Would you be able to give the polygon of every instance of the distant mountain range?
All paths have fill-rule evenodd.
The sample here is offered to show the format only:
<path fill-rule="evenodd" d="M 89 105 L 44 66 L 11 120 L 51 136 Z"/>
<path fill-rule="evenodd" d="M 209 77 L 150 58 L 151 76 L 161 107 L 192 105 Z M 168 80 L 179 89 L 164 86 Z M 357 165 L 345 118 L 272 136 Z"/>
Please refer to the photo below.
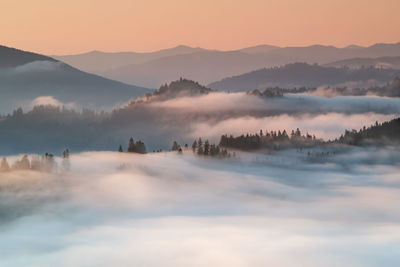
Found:
<path fill-rule="evenodd" d="M 234 92 L 243 91 L 247 91 L 257 89 L 264 89 L 270 87 L 277 87 L 288 88 L 329 86 L 352 87 L 367 87 L 385 83 L 400 75 L 400 70 L 373 68 L 373 67 L 358 69 L 339 68 L 329 67 L 324 67 L 316 64 L 312 65 L 304 63 L 295 63 L 286 65 L 282 67 L 266 68 L 235 76 L 223 79 L 220 81 L 209 84 L 210 88 L 223 91 L 230 91 Z"/>
<path fill-rule="evenodd" d="M 355 69 L 359 68 L 368 67 L 385 68 L 390 69 L 388 68 L 396 69 L 400 70 L 400 56 L 396 56 L 398 57 L 390 57 L 368 58 L 355 58 L 337 61 L 330 63 L 324 65 L 324 66 L 333 67 L 347 67 Z"/>
<path fill-rule="evenodd" d="M 0 101 L 0 113 L 10 112 L 20 106 L 24 107 L 29 106 L 37 97 L 50 96 L 53 104 L 56 100 L 79 108 L 84 107 L 95 109 L 109 108 L 117 104 L 125 102 L 149 92 L 149 89 L 126 84 L 83 72 L 53 58 L 4 46 L 0 46 L 0 92 L 1 96 Z M 36 102 L 45 104 L 49 98 L 42 98 L 42 102 Z"/>
<path fill-rule="evenodd" d="M 173 48 L 161 50 L 160 51 L 144 53 L 132 52 L 121 52 L 109 53 L 98 51 L 93 51 L 86 53 L 74 55 L 58 56 L 52 56 L 52 57 L 82 70 L 95 73 L 99 73 L 113 69 L 133 64 L 141 64 L 146 62 L 164 57 L 166 57 L 203 51 L 205 49 L 199 48 L 194 48 L 187 46 L 178 46 Z"/>
<path fill-rule="evenodd" d="M 241 74 L 262 68 L 274 67 L 297 62 L 325 64 L 346 59 L 363 58 L 400 57 L 400 43 L 395 44 L 376 44 L 368 47 L 354 46 L 349 46 L 342 48 L 318 45 L 303 47 L 279 47 L 267 45 L 262 45 L 231 51 L 222 51 L 182 46 L 150 53 L 137 53 L 133 52 L 119 53 L 92 52 L 78 55 L 60 56 L 55 56 L 55 58 L 82 70 L 127 83 L 153 88 L 158 88 L 161 84 L 175 80 L 180 76 L 207 84 L 232 76 Z"/>

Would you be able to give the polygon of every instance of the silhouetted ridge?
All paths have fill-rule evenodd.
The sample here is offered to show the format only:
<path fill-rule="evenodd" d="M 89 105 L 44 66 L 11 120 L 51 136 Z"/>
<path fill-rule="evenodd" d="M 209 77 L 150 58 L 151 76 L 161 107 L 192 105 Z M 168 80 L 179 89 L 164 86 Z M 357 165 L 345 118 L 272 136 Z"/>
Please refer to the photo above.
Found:
<path fill-rule="evenodd" d="M 4 113 L 23 105 L 28 106 L 30 102 L 39 97 L 45 96 L 54 98 L 63 103 L 72 103 L 78 107 L 89 107 L 94 109 L 101 108 L 105 109 L 141 96 L 150 91 L 149 89 L 134 86 L 111 80 L 95 75 L 83 72 L 59 61 L 53 59 L 49 57 L 16 49 L 0 46 L 0 113 Z"/>
<path fill-rule="evenodd" d="M 311 148 L 316 146 L 342 144 L 359 146 L 364 145 L 380 145 L 398 143 L 400 142 L 400 117 L 387 122 L 380 124 L 377 122 L 373 125 L 369 127 L 364 127 L 358 131 L 356 130 L 346 130 L 345 133 L 333 141 L 325 141 L 307 133 L 304 136 L 298 128 L 289 134 L 285 130 L 281 131 L 260 131 L 259 133 L 242 135 L 235 137 L 232 135 L 222 135 L 220 141 L 219 146 L 222 147 L 233 148 L 243 150 L 271 149 L 276 150 L 292 148 Z"/>
<path fill-rule="evenodd" d="M 298 128 L 296 130 L 292 130 L 290 134 L 287 133 L 286 130 L 280 131 L 267 131 L 263 132 L 262 130 L 257 134 L 250 134 L 242 135 L 235 137 L 231 135 L 222 135 L 220 141 L 219 146 L 224 147 L 233 148 L 243 150 L 253 150 L 260 149 L 264 148 L 277 150 L 281 149 L 290 148 L 297 147 L 295 148 L 312 147 L 323 143 L 323 139 L 318 139 L 313 135 L 306 133 L 304 136 Z"/>
<path fill-rule="evenodd" d="M 209 85 L 210 88 L 227 91 L 245 91 L 277 86 L 289 88 L 300 87 L 318 87 L 324 85 L 330 85 L 334 86 L 350 82 L 375 80 L 382 83 L 389 81 L 400 74 L 399 70 L 376 68 L 372 67 L 356 69 L 328 67 L 324 67 L 316 64 L 311 65 L 306 63 L 295 63 L 293 64 L 288 64 L 282 67 L 265 68 L 240 75 L 227 78 Z"/>
<path fill-rule="evenodd" d="M 148 93 L 143 97 L 132 103 L 138 103 L 146 101 L 153 101 L 170 99 L 180 97 L 185 97 L 185 96 L 189 97 L 207 94 L 214 91 L 202 85 L 197 82 L 191 80 L 180 78 L 180 80 L 174 81 L 169 84 L 162 85 L 159 89 L 152 93 Z"/>
<path fill-rule="evenodd" d="M 372 143 L 374 144 L 379 143 L 386 142 L 390 143 L 394 142 L 396 143 L 400 142 L 400 117 L 387 122 L 380 124 L 377 122 L 373 125 L 369 127 L 364 127 L 358 131 L 353 129 L 352 131 L 346 130 L 345 133 L 339 139 L 335 140 L 336 142 L 353 145 L 360 145 Z"/>
<path fill-rule="evenodd" d="M 38 54 L 21 50 L 4 46 L 0 46 L 0 68 L 11 68 L 26 64 L 31 62 L 38 61 L 48 61 L 57 62 L 53 58 Z"/>

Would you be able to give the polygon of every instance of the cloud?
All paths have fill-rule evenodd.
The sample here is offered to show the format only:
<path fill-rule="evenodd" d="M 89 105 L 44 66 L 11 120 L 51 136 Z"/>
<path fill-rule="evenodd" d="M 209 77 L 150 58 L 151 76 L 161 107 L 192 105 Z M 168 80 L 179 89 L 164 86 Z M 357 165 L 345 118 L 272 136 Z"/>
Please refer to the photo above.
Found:
<path fill-rule="evenodd" d="M 35 61 L 13 68 L 12 71 L 18 74 L 34 72 L 49 72 L 56 71 L 60 70 L 64 63 L 60 62 L 48 61 L 45 60 L 41 61 Z"/>
<path fill-rule="evenodd" d="M 0 256 L 5 266 L 138 266 L 263 266 L 270 264 L 277 266 L 322 266 L 381 266 L 382 262 L 396 267 L 400 236 L 400 182 L 397 176 L 400 156 L 398 148 L 378 149 L 374 150 L 363 149 L 347 150 L 321 164 L 310 163 L 294 151 L 272 155 L 242 153 L 232 160 L 213 160 L 194 156 L 189 150 L 180 155 L 173 153 L 161 153 L 142 155 L 106 152 L 94 152 L 71 155 L 71 170 L 67 172 L 42 173 L 31 171 L 18 171 L 0 174 L 0 225 L 2 232 L 0 243 Z M 124 163 L 126 168 L 118 168 Z"/>
<path fill-rule="evenodd" d="M 346 115 L 338 113 L 327 113 L 329 114 L 313 115 L 307 114 L 298 116 L 282 115 L 264 117 L 260 118 L 248 116 L 223 120 L 216 123 L 205 122 L 192 125 L 192 130 L 189 134 L 190 137 L 198 136 L 210 139 L 215 141 L 219 141 L 219 137 L 224 134 L 231 134 L 235 136 L 248 133 L 257 133 L 261 130 L 265 131 L 272 131 L 285 130 L 289 133 L 297 128 L 305 132 L 316 135 L 316 137 L 327 140 L 336 138 L 343 134 L 345 130 L 360 129 L 364 126 L 368 126 L 373 124 L 377 121 L 384 122 L 395 118 L 395 115 L 388 115 L 369 113 L 362 114 Z"/>
<path fill-rule="evenodd" d="M 308 113 L 313 114 L 328 113 L 332 112 L 348 114 L 357 114 L 371 112 L 385 114 L 400 114 L 400 99 L 396 98 L 369 96 L 340 96 L 329 98 L 314 95 L 302 94 L 286 94 L 282 97 L 261 98 L 256 96 L 249 96 L 244 93 L 227 93 L 217 92 L 197 97 L 185 97 L 159 102 L 152 103 L 151 106 L 156 107 L 177 110 L 184 112 L 200 113 L 231 112 L 244 114 L 242 113 L 246 112 L 248 116 L 250 112 L 255 112 L 259 115 L 300 114 Z"/>
<path fill-rule="evenodd" d="M 250 97 L 243 93 L 232 93 L 217 92 L 213 93 L 210 93 L 206 95 L 194 97 L 182 97 L 164 101 L 156 102 L 150 104 L 155 107 L 159 107 L 171 109 L 182 109 L 193 112 L 197 112 L 201 113 L 206 112 L 211 112 L 231 110 L 234 109 L 238 110 L 261 109 L 259 110 L 265 109 L 265 102 L 260 98 Z"/>
<path fill-rule="evenodd" d="M 64 107 L 71 108 L 75 108 L 75 104 L 71 102 L 72 103 L 64 103 L 56 99 L 52 96 L 41 96 L 39 97 L 38 97 L 33 100 L 32 101 L 29 106 L 32 108 L 35 106 L 39 106 L 42 105 L 46 106 L 49 105 L 57 107 Z"/>

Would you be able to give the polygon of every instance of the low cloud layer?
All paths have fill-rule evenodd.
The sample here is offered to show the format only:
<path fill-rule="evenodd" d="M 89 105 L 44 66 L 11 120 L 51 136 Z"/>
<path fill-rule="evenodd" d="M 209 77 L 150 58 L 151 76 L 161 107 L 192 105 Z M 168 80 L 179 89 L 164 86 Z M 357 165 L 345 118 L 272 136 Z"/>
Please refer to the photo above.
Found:
<path fill-rule="evenodd" d="M 219 141 L 219 137 L 223 134 L 231 134 L 235 136 L 248 133 L 257 133 L 261 130 L 266 131 L 272 131 L 285 130 L 288 132 L 297 128 L 301 129 L 302 131 L 326 140 L 337 138 L 347 130 L 360 129 L 364 126 L 369 126 L 377 121 L 381 123 L 396 118 L 396 115 L 385 115 L 372 113 L 348 115 L 337 113 L 327 113 L 329 114 L 313 115 L 308 114 L 297 116 L 281 115 L 264 117 L 260 118 L 248 116 L 223 120 L 216 123 L 210 123 L 206 122 L 194 124 L 189 136 L 199 136 L 210 139 L 215 141 Z"/>
<path fill-rule="evenodd" d="M 56 71 L 60 70 L 64 63 L 55 61 L 47 61 L 43 60 L 45 61 L 35 61 L 13 68 L 11 71 L 16 74 L 30 73 L 35 72 L 47 72 Z"/>
<path fill-rule="evenodd" d="M 51 96 L 42 96 L 35 98 L 30 104 L 30 108 L 33 108 L 34 106 L 38 106 L 45 105 L 43 106 L 49 105 L 57 107 L 76 108 L 76 105 L 73 103 L 64 103 Z"/>
<path fill-rule="evenodd" d="M 249 96 L 244 93 L 225 93 L 219 92 L 217 93 L 211 93 L 204 96 L 196 97 L 184 97 L 165 101 L 152 104 L 153 106 L 174 109 L 178 109 L 190 112 L 195 112 L 202 113 L 232 111 L 239 112 L 252 112 L 256 111 L 261 112 L 265 115 L 292 114 L 300 114 L 304 113 L 317 114 L 333 112 L 348 114 L 357 114 L 371 112 L 383 114 L 400 114 L 400 98 L 395 98 L 368 96 L 340 96 L 329 98 L 305 94 L 287 94 L 282 97 L 277 97 L 263 98 L 255 96 Z"/>
<path fill-rule="evenodd" d="M 398 148 L 368 150 L 364 149 L 344 151 L 319 163 L 311 163 L 303 154 L 293 151 L 272 155 L 240 153 L 236 159 L 215 161 L 197 157 L 187 150 L 184 154 L 166 153 L 139 155 L 104 152 L 76 154 L 71 156 L 71 168 L 69 172 L 43 173 L 28 171 L 0 172 L 0 226 L 2 233 L 0 244 L 0 256 L 5 266 L 211 266 L 263 266 L 270 264 L 277 266 L 320 265 L 343 266 L 397 266 L 400 235 L 400 181 L 398 177 L 399 157 Z"/>

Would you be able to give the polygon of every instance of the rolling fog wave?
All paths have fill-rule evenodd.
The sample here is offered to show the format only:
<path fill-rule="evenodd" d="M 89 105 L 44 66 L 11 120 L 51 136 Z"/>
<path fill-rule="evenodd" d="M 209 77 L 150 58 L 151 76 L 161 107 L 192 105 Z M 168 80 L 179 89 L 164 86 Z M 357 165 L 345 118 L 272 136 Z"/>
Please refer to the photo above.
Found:
<path fill-rule="evenodd" d="M 161 153 L 142 155 L 106 152 L 94 152 L 70 155 L 70 171 L 59 170 L 54 172 L 14 171 L 0 174 L 0 252 L 1 264 L 5 266 L 169 266 L 263 266 L 270 264 L 277 266 L 321 266 L 329 262 L 333 266 L 399 266 L 395 251 L 400 250 L 400 179 L 398 175 L 400 154 L 398 148 L 346 150 L 334 157 L 313 162 L 293 150 L 272 155 L 239 153 L 235 158 L 227 160 L 211 160 L 195 156 L 189 151 L 184 151 L 183 155 L 172 153 Z"/>
<path fill-rule="evenodd" d="M 395 98 L 372 96 L 338 96 L 329 98 L 306 94 L 286 94 L 281 97 L 260 97 L 249 95 L 245 93 L 232 93 L 214 92 L 203 96 L 193 97 L 183 97 L 150 104 L 157 107 L 186 110 L 188 112 L 204 113 L 228 111 L 240 111 L 244 112 L 255 111 L 263 111 L 265 115 L 291 114 L 298 113 L 302 114 L 306 113 L 313 114 L 330 113 L 357 114 L 371 112 L 381 114 L 400 114 L 400 98 Z"/>

